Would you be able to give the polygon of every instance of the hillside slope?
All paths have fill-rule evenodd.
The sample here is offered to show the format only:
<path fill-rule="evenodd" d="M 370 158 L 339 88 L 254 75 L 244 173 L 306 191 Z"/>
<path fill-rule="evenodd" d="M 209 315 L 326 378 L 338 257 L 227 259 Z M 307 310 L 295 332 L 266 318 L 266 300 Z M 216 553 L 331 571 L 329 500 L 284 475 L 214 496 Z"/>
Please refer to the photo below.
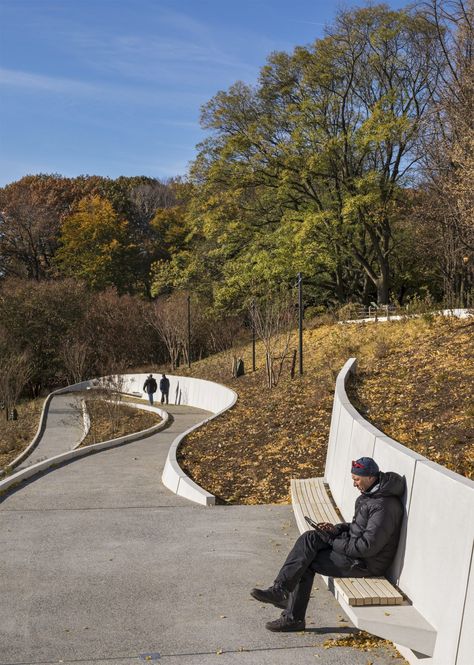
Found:
<path fill-rule="evenodd" d="M 425 317 L 419 319 L 379 324 L 324 325 L 304 331 L 304 375 L 291 380 L 288 365 L 278 386 L 272 390 L 266 389 L 263 349 L 257 344 L 257 372 L 251 373 L 251 345 L 237 351 L 244 359 L 247 374 L 237 379 L 231 377 L 231 352 L 211 357 L 197 363 L 186 373 L 224 383 L 238 392 L 239 400 L 232 410 L 187 437 L 179 452 L 180 464 L 195 481 L 225 502 L 251 504 L 289 501 L 289 479 L 323 475 L 335 377 L 347 358 L 357 356 L 359 367 L 357 379 L 350 387 L 351 399 L 365 417 L 389 435 L 422 454 L 468 477 L 474 476 L 474 406 L 472 398 L 474 381 L 474 321 Z"/>

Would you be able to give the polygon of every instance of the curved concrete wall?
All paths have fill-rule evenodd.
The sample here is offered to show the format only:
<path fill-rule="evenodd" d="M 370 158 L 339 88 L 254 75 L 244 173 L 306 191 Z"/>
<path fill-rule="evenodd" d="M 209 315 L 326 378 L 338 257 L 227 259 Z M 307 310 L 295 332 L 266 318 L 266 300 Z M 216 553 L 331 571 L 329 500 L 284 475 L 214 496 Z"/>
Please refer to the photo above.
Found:
<path fill-rule="evenodd" d="M 211 417 L 207 416 L 200 422 L 180 435 L 173 442 L 168 453 L 162 476 L 162 483 L 173 492 L 190 500 L 203 505 L 215 505 L 215 497 L 195 483 L 186 475 L 177 462 L 177 449 L 184 437 L 189 433 L 233 406 L 237 399 L 237 394 L 232 390 L 222 385 L 209 381 L 183 376 L 167 375 L 170 381 L 169 404 L 192 406 L 212 413 Z M 139 374 L 119 375 L 88 380 L 59 389 L 49 394 L 45 401 L 37 434 L 31 444 L 10 466 L 16 466 L 32 452 L 40 439 L 44 429 L 49 403 L 54 395 L 68 392 L 92 389 L 104 385 L 113 385 L 120 391 L 148 401 L 148 396 L 143 391 L 143 386 L 148 374 Z M 139 438 L 144 433 L 139 433 L 108 442 L 81 448 L 77 447 L 74 452 L 68 452 L 30 467 L 23 472 L 19 472 L 0 482 L 0 492 L 14 484 L 61 462 L 85 455 L 88 451 L 93 452 Z M 161 429 L 165 426 L 168 415 L 162 411 L 164 422 L 155 428 Z M 142 404 L 140 408 L 161 411 Z M 158 384 L 161 375 L 154 374 Z M 160 399 L 159 389 L 154 399 Z M 145 434 L 152 431 L 148 429 Z"/>
<path fill-rule="evenodd" d="M 438 632 L 433 658 L 420 657 L 404 647 L 398 647 L 410 663 L 422 663 L 426 665 L 471 665 L 474 657 L 474 576 L 473 552 L 474 532 L 474 482 L 450 471 L 401 445 L 367 422 L 350 403 L 345 389 L 346 381 L 356 365 L 355 359 L 349 359 L 337 377 L 325 472 L 325 478 L 345 520 L 351 521 L 358 491 L 353 487 L 350 472 L 351 460 L 363 456 L 372 456 L 383 471 L 395 471 L 406 477 L 407 489 L 404 497 L 405 517 L 398 552 L 388 576 L 408 597 L 414 606 Z"/>
<path fill-rule="evenodd" d="M 206 380 L 183 376 L 167 375 L 170 382 L 169 400 L 170 404 L 192 406 L 212 413 L 212 415 L 178 436 L 173 442 L 168 453 L 162 476 L 162 483 L 174 493 L 202 505 L 215 505 L 215 497 L 195 483 L 186 475 L 177 462 L 177 450 L 181 442 L 187 434 L 211 420 L 233 406 L 237 399 L 237 394 L 232 390 L 222 385 Z M 122 375 L 118 377 L 110 377 L 112 381 L 118 383 L 120 391 L 146 399 L 147 395 L 143 391 L 143 386 L 148 374 L 136 374 Z M 70 390 L 82 390 L 97 386 L 107 381 L 108 377 L 84 382 L 68 388 Z M 161 374 L 153 374 L 159 385 Z M 161 395 L 159 390 L 154 398 L 159 400 Z"/>
<path fill-rule="evenodd" d="M 131 405 L 137 408 L 154 411 L 161 416 L 162 420 L 161 422 L 145 430 L 102 442 L 81 447 L 81 441 L 73 449 L 49 458 L 9 475 L 0 481 L 0 494 L 22 482 L 39 474 L 46 470 L 62 464 L 66 462 L 131 442 L 142 439 L 155 433 L 166 427 L 169 416 L 165 411 L 159 408 L 142 405 Z M 60 392 L 68 392 L 69 388 L 51 393 L 49 397 Z"/>

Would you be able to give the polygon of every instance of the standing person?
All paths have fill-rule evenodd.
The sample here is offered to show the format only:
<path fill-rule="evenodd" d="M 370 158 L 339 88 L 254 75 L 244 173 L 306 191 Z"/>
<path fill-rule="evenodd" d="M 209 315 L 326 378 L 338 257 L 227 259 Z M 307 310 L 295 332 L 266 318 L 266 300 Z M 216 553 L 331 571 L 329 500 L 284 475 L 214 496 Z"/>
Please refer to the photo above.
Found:
<path fill-rule="evenodd" d="M 373 458 L 363 457 L 352 462 L 351 473 L 354 486 L 362 493 L 355 501 L 355 512 L 352 522 L 339 524 L 319 523 L 319 529 L 305 532 L 297 540 L 271 587 L 267 589 L 252 588 L 251 595 L 261 602 L 270 603 L 284 610 L 279 618 L 266 623 L 267 630 L 278 632 L 300 631 L 305 629 L 305 617 L 315 573 L 333 577 L 367 577 L 384 575 L 393 560 L 397 550 L 403 514 L 402 496 L 405 489 L 405 479 L 394 472 L 382 473 Z"/>
<path fill-rule="evenodd" d="M 157 383 L 152 374 L 150 374 L 146 380 L 143 387 L 143 391 L 145 391 L 148 395 L 148 397 L 150 405 L 153 405 L 153 396 L 155 392 L 156 394 L 157 388 Z"/>
<path fill-rule="evenodd" d="M 161 379 L 160 381 L 161 401 L 162 405 L 166 399 L 166 403 L 168 406 L 168 397 L 169 393 L 170 383 L 169 379 L 167 378 L 165 374 L 163 374 Z"/>

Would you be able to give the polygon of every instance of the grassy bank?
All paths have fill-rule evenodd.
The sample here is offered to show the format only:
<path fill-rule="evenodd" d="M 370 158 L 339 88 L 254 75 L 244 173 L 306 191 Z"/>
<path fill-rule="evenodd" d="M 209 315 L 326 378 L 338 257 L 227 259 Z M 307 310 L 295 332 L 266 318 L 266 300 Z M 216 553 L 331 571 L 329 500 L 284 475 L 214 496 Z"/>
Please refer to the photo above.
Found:
<path fill-rule="evenodd" d="M 90 394 L 85 393 L 87 407 L 91 421 L 90 431 L 81 445 L 83 446 L 108 440 L 144 430 L 159 423 L 161 419 L 156 414 L 120 404 L 108 404 L 99 399 L 90 399 Z M 44 399 L 22 401 L 17 407 L 18 420 L 14 421 L 3 420 L 4 414 L 0 412 L 0 469 L 4 468 L 28 447 L 37 431 Z"/>
<path fill-rule="evenodd" d="M 87 435 L 81 444 L 83 446 L 110 440 L 147 429 L 161 422 L 161 418 L 155 413 L 116 403 L 108 403 L 100 399 L 86 399 L 86 406 L 91 422 L 91 426 Z"/>
<path fill-rule="evenodd" d="M 190 435 L 179 451 L 180 464 L 194 480 L 225 502 L 250 504 L 288 501 L 289 478 L 294 477 L 309 477 L 323 474 L 330 420 L 335 377 L 347 358 L 354 356 L 358 359 L 358 378 L 350 388 L 351 398 L 367 419 L 387 434 L 411 448 L 467 477 L 474 476 L 474 407 L 472 399 L 474 380 L 474 325 L 472 321 L 427 316 L 419 319 L 378 324 L 321 325 L 305 331 L 304 340 L 305 373 L 290 379 L 288 365 L 278 386 L 271 390 L 266 389 L 262 347 L 257 345 L 257 372 L 251 372 L 251 345 L 237 350 L 244 360 L 247 374 L 237 379 L 231 378 L 231 353 L 221 354 L 196 363 L 189 372 L 193 375 L 224 383 L 238 392 L 239 400 L 232 410 Z"/>
<path fill-rule="evenodd" d="M 14 421 L 6 421 L 4 412 L 0 412 L 0 469 L 4 468 L 10 463 L 30 444 L 38 429 L 40 416 L 44 401 L 44 398 L 33 400 L 23 400 L 17 406 L 18 420 Z"/>

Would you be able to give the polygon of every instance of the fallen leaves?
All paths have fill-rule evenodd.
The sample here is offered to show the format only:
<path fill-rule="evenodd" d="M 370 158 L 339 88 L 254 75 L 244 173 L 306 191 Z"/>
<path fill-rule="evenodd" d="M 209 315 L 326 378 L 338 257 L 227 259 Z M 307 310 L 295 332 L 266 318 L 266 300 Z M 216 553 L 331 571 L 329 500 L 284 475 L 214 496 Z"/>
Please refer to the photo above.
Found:
<path fill-rule="evenodd" d="M 257 371 L 235 379 L 229 378 L 229 354 L 211 357 L 193 365 L 190 374 L 227 384 L 238 392 L 240 398 L 234 408 L 188 436 L 178 451 L 179 463 L 194 480 L 225 503 L 249 504 L 289 502 L 289 479 L 322 475 L 324 471 L 335 377 L 348 357 L 354 355 L 358 358 L 360 371 L 357 382 L 350 387 L 351 398 L 366 418 L 370 407 L 370 421 L 390 436 L 431 459 L 469 477 L 474 476 L 474 408 L 471 397 L 474 374 L 474 346 L 473 323 L 435 319 L 431 323 L 418 319 L 379 325 L 327 326 L 305 331 L 304 343 L 305 373 L 292 381 L 287 373 L 273 390 L 266 389 L 262 353 L 257 344 Z M 242 352 L 246 367 L 251 367 L 251 346 Z M 377 353 L 377 340 L 382 339 L 387 351 L 381 358 Z"/>

